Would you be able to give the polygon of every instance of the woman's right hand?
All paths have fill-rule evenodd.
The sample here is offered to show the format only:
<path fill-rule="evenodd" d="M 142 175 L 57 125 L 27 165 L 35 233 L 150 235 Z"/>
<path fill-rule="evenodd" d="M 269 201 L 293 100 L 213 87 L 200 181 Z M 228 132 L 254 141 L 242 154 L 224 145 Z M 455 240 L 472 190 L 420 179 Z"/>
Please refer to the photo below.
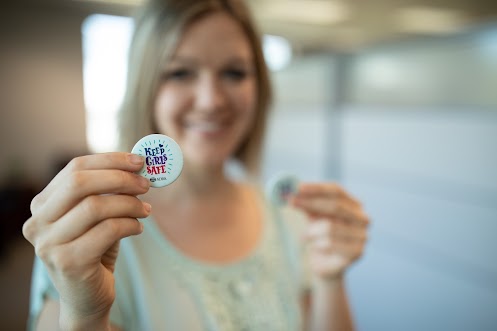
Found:
<path fill-rule="evenodd" d="M 74 158 L 34 199 L 31 204 L 32 217 L 23 225 L 23 233 L 26 238 L 35 248 L 36 253 L 44 263 L 59 294 L 60 302 L 60 311 L 59 324 L 64 329 L 90 329 L 95 330 L 109 324 L 108 317 L 115 296 L 113 271 L 118 253 L 120 239 L 143 232 L 143 225 L 136 219 L 148 216 L 151 208 L 149 204 L 141 202 L 136 196 L 148 192 L 150 185 L 147 179 L 135 174 L 143 166 L 144 158 L 128 153 L 105 153 Z"/>

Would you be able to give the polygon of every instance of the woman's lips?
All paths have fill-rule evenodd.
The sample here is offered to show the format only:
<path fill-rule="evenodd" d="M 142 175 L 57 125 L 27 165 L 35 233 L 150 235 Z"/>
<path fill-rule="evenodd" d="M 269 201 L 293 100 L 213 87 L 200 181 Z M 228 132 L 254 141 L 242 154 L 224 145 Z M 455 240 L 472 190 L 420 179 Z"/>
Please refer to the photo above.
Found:
<path fill-rule="evenodd" d="M 195 123 L 190 123 L 186 125 L 188 129 L 209 133 L 214 133 L 218 131 L 219 131 L 225 127 L 226 126 L 218 122 L 197 122 Z"/>
<path fill-rule="evenodd" d="M 202 120 L 204 121 L 192 121 L 186 122 L 185 127 L 189 130 L 205 135 L 211 136 L 218 135 L 223 133 L 231 126 L 232 122 L 231 120 L 221 120 L 211 121 L 213 120 L 208 121 Z"/>

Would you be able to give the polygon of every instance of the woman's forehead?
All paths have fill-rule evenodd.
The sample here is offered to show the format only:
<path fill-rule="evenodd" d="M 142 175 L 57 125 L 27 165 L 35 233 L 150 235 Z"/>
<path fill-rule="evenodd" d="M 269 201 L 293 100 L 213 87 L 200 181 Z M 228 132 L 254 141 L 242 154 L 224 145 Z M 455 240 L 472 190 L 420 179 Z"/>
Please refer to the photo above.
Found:
<path fill-rule="evenodd" d="M 247 35 L 239 23 L 233 19 L 230 15 L 224 12 L 219 11 L 207 15 L 191 23 L 185 30 L 172 57 L 173 59 L 185 61 L 212 60 L 216 59 L 226 61 L 251 61 L 253 57 L 253 51 Z"/>

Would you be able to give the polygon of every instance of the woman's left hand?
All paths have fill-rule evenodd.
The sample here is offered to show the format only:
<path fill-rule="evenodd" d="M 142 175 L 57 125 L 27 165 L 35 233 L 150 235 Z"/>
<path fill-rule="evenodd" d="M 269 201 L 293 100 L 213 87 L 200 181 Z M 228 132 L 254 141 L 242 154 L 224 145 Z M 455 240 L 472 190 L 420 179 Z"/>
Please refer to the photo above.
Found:
<path fill-rule="evenodd" d="M 337 185 L 332 183 L 305 183 L 299 185 L 298 191 L 290 200 L 290 204 L 304 211 L 309 217 L 310 221 L 307 227 L 306 238 L 309 243 L 311 268 L 316 276 L 325 280 L 340 277 L 347 268 L 362 255 L 367 238 L 367 233 L 369 218 L 364 212 L 360 203 Z"/>

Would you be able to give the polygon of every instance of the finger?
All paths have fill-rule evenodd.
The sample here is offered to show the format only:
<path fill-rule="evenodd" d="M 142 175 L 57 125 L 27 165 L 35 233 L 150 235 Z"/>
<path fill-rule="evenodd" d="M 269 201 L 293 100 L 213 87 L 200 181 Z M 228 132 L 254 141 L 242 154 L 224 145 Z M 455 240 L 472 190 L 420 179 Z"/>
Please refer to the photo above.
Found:
<path fill-rule="evenodd" d="M 367 238 L 367 232 L 365 228 L 361 226 L 352 225 L 348 223 L 344 223 L 336 221 L 320 220 L 310 224 L 306 233 L 306 240 L 310 241 L 318 239 L 322 237 L 327 237 L 333 240 L 360 241 L 365 241 Z"/>
<path fill-rule="evenodd" d="M 113 170 L 87 170 L 75 172 L 52 194 L 47 202 L 39 211 L 36 217 L 42 222 L 49 223 L 63 216 L 67 211 L 73 207 L 82 199 L 87 196 L 105 194 L 117 194 L 138 195 L 146 193 L 150 187 L 150 182 L 145 178 L 135 174 L 125 171 L 111 169 Z"/>
<path fill-rule="evenodd" d="M 137 172 L 143 165 L 144 161 L 143 157 L 129 153 L 116 152 L 114 153 L 105 153 L 83 156 L 72 159 L 52 180 L 43 191 L 38 194 L 31 202 L 31 211 L 34 215 L 48 199 L 51 194 L 63 183 L 67 181 L 67 178 L 71 173 L 84 170 L 111 169 L 115 169 L 132 172 Z"/>
<path fill-rule="evenodd" d="M 317 237 L 312 239 L 314 240 L 309 241 L 309 246 L 313 249 L 326 252 L 332 251 L 332 250 L 334 246 L 332 240 L 329 236 L 321 236 L 323 237 Z"/>
<path fill-rule="evenodd" d="M 338 238 L 333 240 L 329 238 L 320 238 L 309 243 L 310 250 L 318 254 L 325 255 L 337 254 L 353 259 L 359 257 L 362 253 L 364 248 L 365 242 L 363 241 L 355 241 L 341 240 Z"/>
<path fill-rule="evenodd" d="M 300 197 L 298 198 L 294 198 L 292 202 L 295 207 L 303 209 L 306 213 L 310 214 L 314 218 L 318 217 L 339 218 L 354 223 L 366 225 L 370 222 L 367 216 L 361 209 L 354 206 L 346 200 L 341 200 L 318 197 L 306 198 Z"/>
<path fill-rule="evenodd" d="M 75 257 L 85 257 L 86 260 L 95 260 L 100 261 L 103 255 L 114 245 L 120 240 L 129 236 L 141 234 L 143 231 L 143 224 L 136 219 L 130 218 L 114 218 L 112 219 L 107 219 L 97 224 L 83 235 L 65 245 L 67 248 L 69 255 Z"/>
<path fill-rule="evenodd" d="M 62 244 L 74 240 L 82 235 L 98 223 L 105 219 L 114 218 L 142 218 L 147 217 L 150 213 L 151 207 L 148 203 L 144 203 L 136 197 L 127 195 L 112 195 L 98 196 L 92 195 L 82 200 L 76 207 L 72 209 L 60 219 L 53 223 L 51 231 L 51 235 L 58 244 Z"/>
<path fill-rule="evenodd" d="M 327 277 L 334 278 L 340 275 L 351 262 L 349 258 L 338 254 L 324 255 L 316 254 L 310 257 L 310 262 L 311 268 L 317 272 L 317 274 L 323 277 Z"/>
<path fill-rule="evenodd" d="M 29 241 L 34 247 L 36 242 L 35 242 L 37 235 L 39 232 L 38 226 L 38 222 L 37 222 L 31 217 L 23 224 L 22 229 L 22 233 L 25 239 Z"/>
<path fill-rule="evenodd" d="M 315 197 L 334 198 L 338 198 L 348 200 L 355 205 L 359 206 L 360 205 L 359 201 L 354 198 L 345 191 L 342 187 L 337 184 L 333 183 L 300 183 L 296 196 L 299 197 Z"/>
<path fill-rule="evenodd" d="M 306 239 L 310 240 L 315 239 L 321 237 L 329 237 L 331 234 L 331 223 L 327 220 L 320 219 L 309 223 L 306 230 Z"/>

